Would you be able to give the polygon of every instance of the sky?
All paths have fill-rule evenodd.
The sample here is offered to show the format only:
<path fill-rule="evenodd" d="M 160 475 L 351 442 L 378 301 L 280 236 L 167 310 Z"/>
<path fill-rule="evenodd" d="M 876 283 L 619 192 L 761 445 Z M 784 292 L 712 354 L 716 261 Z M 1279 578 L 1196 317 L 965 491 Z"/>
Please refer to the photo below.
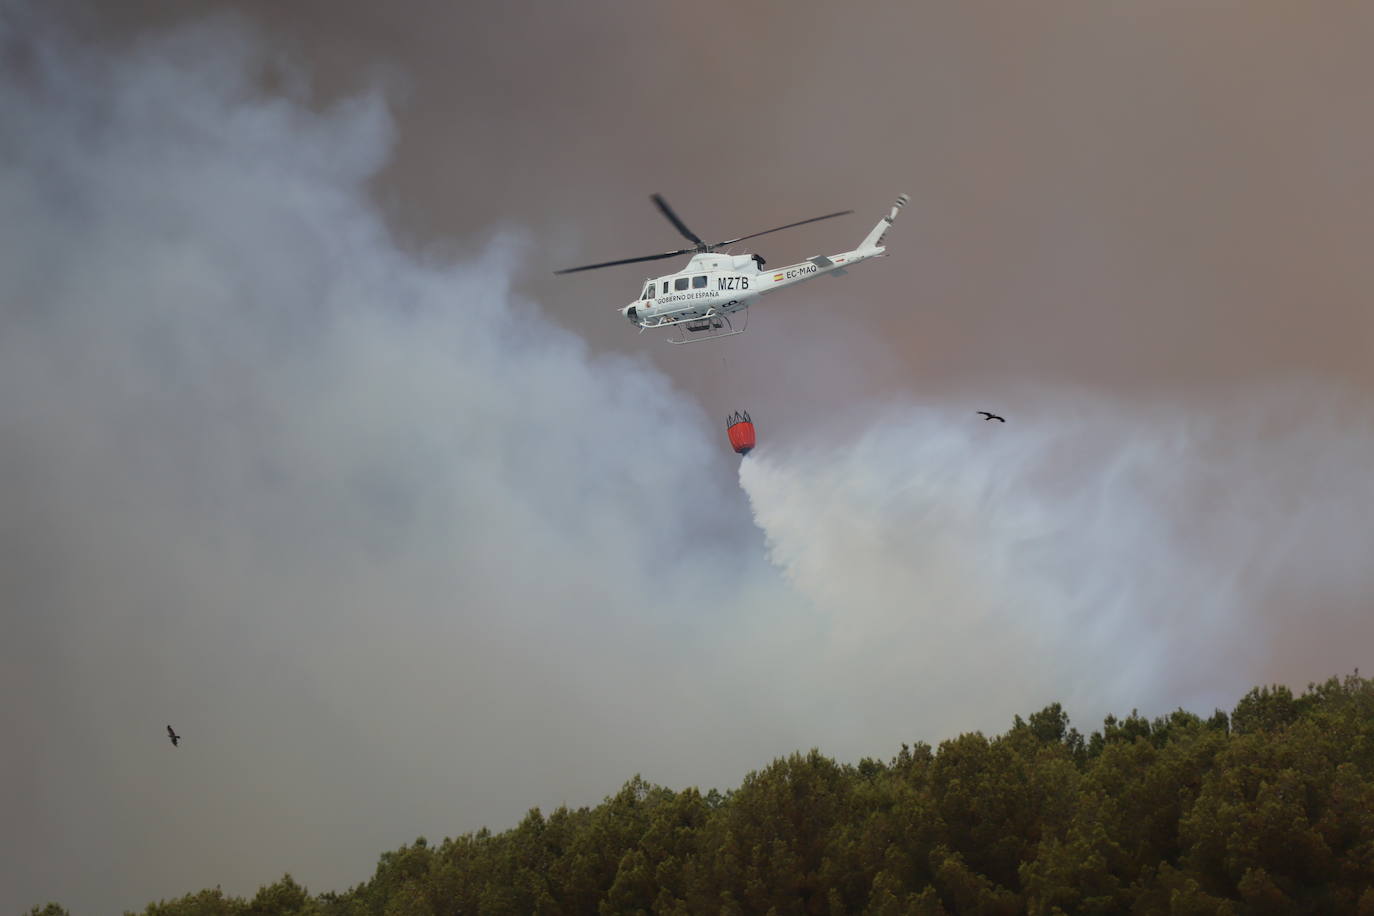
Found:
<path fill-rule="evenodd" d="M 413 839 L 513 826 L 530 806 L 593 805 L 635 774 L 672 787 L 729 788 L 776 756 L 813 747 L 847 762 L 978 729 L 990 734 L 1056 700 L 1085 732 L 1110 712 L 1226 709 L 1256 683 L 1304 684 L 1365 667 L 1373 644 L 1374 324 L 1368 305 L 1374 130 L 1363 115 L 1374 13 L 1357 3 L 861 4 L 790 14 L 790 5 L 274 2 L 0 3 L 0 676 L 9 749 L 0 762 L 0 908 L 59 900 L 75 911 L 110 912 L 216 885 L 243 895 L 289 871 L 316 893 L 364 881 L 380 853 Z M 913 195 L 887 240 L 889 257 L 761 302 L 744 336 L 677 349 L 617 316 L 644 280 L 638 266 L 554 278 L 556 268 L 680 247 L 647 198 L 660 191 L 703 237 L 729 237 L 843 208 L 857 213 L 756 241 L 771 264 L 853 248 L 901 191 Z M 742 462 L 727 448 L 723 418 L 742 407 L 756 418 L 761 446 Z"/>

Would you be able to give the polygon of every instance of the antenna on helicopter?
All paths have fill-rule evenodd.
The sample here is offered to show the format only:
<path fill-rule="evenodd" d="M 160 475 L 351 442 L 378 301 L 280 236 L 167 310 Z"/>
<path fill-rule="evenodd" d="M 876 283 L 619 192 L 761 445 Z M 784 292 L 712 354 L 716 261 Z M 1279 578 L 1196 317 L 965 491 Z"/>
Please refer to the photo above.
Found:
<path fill-rule="evenodd" d="M 587 265 L 554 271 L 558 275 L 632 263 L 669 258 L 692 253 L 708 253 L 728 245 L 786 229 L 853 213 L 853 210 L 840 211 L 792 223 L 755 233 L 711 244 L 705 242 L 686 226 L 660 194 L 654 193 L 651 198 L 660 211 L 683 236 L 694 243 L 694 247 L 663 253 Z"/>

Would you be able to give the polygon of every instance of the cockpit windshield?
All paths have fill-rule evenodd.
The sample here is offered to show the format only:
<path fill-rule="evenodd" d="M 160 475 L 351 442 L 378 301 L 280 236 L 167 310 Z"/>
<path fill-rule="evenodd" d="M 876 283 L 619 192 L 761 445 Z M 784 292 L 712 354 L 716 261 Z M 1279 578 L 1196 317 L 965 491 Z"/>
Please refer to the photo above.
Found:
<path fill-rule="evenodd" d="M 654 292 L 655 284 L 651 282 L 645 288 L 641 297 L 642 300 L 649 300 L 654 298 Z"/>

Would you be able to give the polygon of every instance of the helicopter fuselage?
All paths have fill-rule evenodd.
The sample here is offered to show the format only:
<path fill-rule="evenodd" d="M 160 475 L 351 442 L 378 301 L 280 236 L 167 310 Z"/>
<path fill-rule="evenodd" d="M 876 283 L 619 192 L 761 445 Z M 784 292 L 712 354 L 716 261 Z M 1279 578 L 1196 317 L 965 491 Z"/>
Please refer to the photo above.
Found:
<path fill-rule="evenodd" d="M 818 256 L 777 269 L 762 268 L 756 255 L 695 254 L 682 271 L 647 281 L 639 300 L 622 308 L 621 312 L 634 324 L 644 329 L 670 327 L 681 322 L 699 321 L 718 315 L 726 315 L 746 309 L 763 295 L 827 274 L 843 273 L 844 268 L 886 253 L 884 248 L 874 245 L 865 250 L 861 249 L 831 256 Z"/>
<path fill-rule="evenodd" d="M 643 327 L 660 327 L 682 321 L 705 317 L 708 313 L 727 314 L 742 309 L 758 295 L 760 274 L 757 261 L 750 255 L 731 256 L 719 253 L 701 253 L 693 256 L 682 271 L 647 281 L 639 300 L 620 310 L 635 323 Z"/>

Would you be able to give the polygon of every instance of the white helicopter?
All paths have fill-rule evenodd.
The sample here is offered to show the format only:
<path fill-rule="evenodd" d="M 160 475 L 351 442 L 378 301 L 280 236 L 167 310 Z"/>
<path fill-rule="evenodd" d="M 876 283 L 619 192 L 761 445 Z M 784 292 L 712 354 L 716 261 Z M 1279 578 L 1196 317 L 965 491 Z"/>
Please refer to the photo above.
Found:
<path fill-rule="evenodd" d="M 774 232 L 854 212 L 840 211 L 709 245 L 688 228 L 658 193 L 651 198 L 666 218 L 696 247 L 659 254 L 600 263 L 556 271 L 561 274 L 693 254 L 686 267 L 676 273 L 648 280 L 638 300 L 618 310 L 640 329 L 669 328 L 679 333 L 668 340 L 676 345 L 738 334 L 747 329 L 747 312 L 742 327 L 734 328 L 730 315 L 744 311 L 761 296 L 822 275 L 842 276 L 850 266 L 886 254 L 883 242 L 887 231 L 909 198 L 905 193 L 897 198 L 889 214 L 883 217 L 856 249 L 827 257 L 819 255 L 776 270 L 764 271 L 765 260 L 757 254 L 730 255 L 716 249 Z"/>

